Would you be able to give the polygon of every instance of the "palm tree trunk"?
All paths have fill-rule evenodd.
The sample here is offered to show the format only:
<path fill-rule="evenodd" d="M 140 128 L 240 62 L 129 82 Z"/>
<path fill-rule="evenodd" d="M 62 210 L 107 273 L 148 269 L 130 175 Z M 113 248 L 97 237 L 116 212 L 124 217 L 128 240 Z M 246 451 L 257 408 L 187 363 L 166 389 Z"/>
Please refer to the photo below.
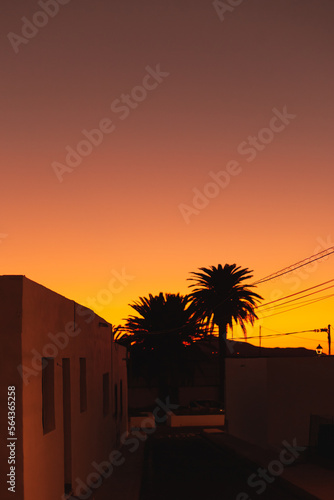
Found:
<path fill-rule="evenodd" d="M 222 323 L 218 325 L 219 331 L 219 397 L 225 410 L 226 388 L 226 359 L 227 347 L 226 343 L 227 333 L 227 327 L 226 323 Z"/>
<path fill-rule="evenodd" d="M 169 386 L 166 373 L 161 373 L 158 378 L 158 393 L 159 397 L 163 402 L 168 395 L 169 397 Z"/>
<path fill-rule="evenodd" d="M 169 364 L 169 375 L 170 373 L 169 382 L 169 396 L 172 404 L 179 404 L 179 392 L 180 380 L 179 371 L 177 363 L 173 362 Z"/>

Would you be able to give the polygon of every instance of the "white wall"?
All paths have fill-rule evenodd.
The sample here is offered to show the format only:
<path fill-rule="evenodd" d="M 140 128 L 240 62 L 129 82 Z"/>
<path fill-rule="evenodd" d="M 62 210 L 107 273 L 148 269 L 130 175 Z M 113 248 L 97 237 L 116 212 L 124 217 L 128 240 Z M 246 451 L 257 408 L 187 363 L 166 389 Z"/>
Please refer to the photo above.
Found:
<path fill-rule="evenodd" d="M 113 437 L 113 444 L 115 449 L 120 447 L 120 437 L 128 431 L 128 402 L 127 379 L 127 348 L 119 344 L 115 343 L 113 345 L 113 381 L 112 390 L 113 412 L 113 417 L 116 424 L 115 428 L 116 432 Z M 114 388 L 117 384 L 118 409 L 117 416 L 115 414 L 115 397 Z M 121 394 L 120 390 L 121 384 L 122 380 L 123 392 L 123 411 L 121 414 Z"/>
<path fill-rule="evenodd" d="M 241 359 L 227 359 L 226 368 L 227 397 L 226 406 L 226 415 L 229 433 L 239 438 L 258 445 L 275 449 L 281 448 L 283 439 L 291 442 L 295 438 L 300 446 L 309 446 L 310 421 L 311 415 L 334 416 L 334 357 L 315 357 L 311 358 L 263 358 Z"/>
<path fill-rule="evenodd" d="M 275 448 L 279 448 L 283 440 L 291 441 L 296 437 L 298 445 L 309 446 L 310 420 L 311 415 L 334 416 L 334 357 L 323 356 L 319 358 L 315 356 L 314 358 L 282 358 L 270 359 L 268 363 L 268 384 L 270 399 L 268 424 L 268 442 Z"/>
<path fill-rule="evenodd" d="M 1 375 L 8 376 L 1 379 L 8 381 L 16 378 L 18 390 L 22 387 L 22 405 L 18 419 L 18 425 L 23 411 L 23 429 L 19 438 L 23 445 L 24 463 L 23 478 L 18 479 L 18 484 L 24 484 L 24 497 L 17 494 L 16 499 L 33 500 L 44 497 L 50 500 L 60 500 L 64 492 L 64 446 L 63 423 L 63 358 L 70 359 L 71 378 L 72 484 L 75 490 L 77 477 L 85 484 L 89 475 L 95 471 L 92 462 L 99 463 L 106 459 L 115 447 L 116 434 L 127 429 L 127 385 L 125 355 L 121 346 L 113 346 L 111 325 L 103 326 L 107 323 L 91 311 L 25 278 L 17 277 L 10 279 L 4 276 L 0 281 L 0 297 L 7 294 L 8 300 L 0 301 L 0 314 L 3 336 L 6 340 L 6 355 L 1 366 Z M 43 435 L 42 412 L 42 379 L 41 356 L 54 358 L 55 390 L 55 429 Z M 116 421 L 113 416 L 113 380 L 123 378 L 124 409 L 123 416 Z M 86 358 L 87 372 L 87 411 L 80 413 L 80 380 L 79 357 Z M 103 377 L 104 373 L 109 373 L 109 411 L 107 415 L 103 415 Z M 21 364 L 23 368 L 24 381 L 20 376 L 17 368 Z"/>
<path fill-rule="evenodd" d="M 266 375 L 266 359 L 234 359 L 228 358 L 226 361 L 226 412 L 225 412 L 227 428 L 229 433 L 237 437 L 262 446 L 266 445 L 267 435 L 267 403 L 268 393 Z"/>
<path fill-rule="evenodd" d="M 100 327 L 99 322 L 103 320 L 88 310 L 82 308 L 78 309 L 76 303 L 24 278 L 23 285 L 22 365 L 33 368 L 34 358 L 40 358 L 43 354 L 55 358 L 55 411 L 56 429 L 43 436 L 42 418 L 41 371 L 36 371 L 36 375 L 29 378 L 29 383 L 23 387 L 23 418 L 24 424 L 23 441 L 25 460 L 24 478 L 25 500 L 32 500 L 38 497 L 42 498 L 59 499 L 63 493 L 64 480 L 63 412 L 62 359 L 69 358 L 71 366 L 72 468 L 73 487 L 79 477 L 85 484 L 87 476 L 92 472 L 92 461 L 100 462 L 107 456 L 112 445 L 112 405 L 107 416 L 103 416 L 103 400 L 102 381 L 103 373 L 109 373 L 110 381 L 110 401 L 112 368 L 111 361 L 111 328 Z M 87 358 L 87 411 L 80 413 L 79 357 Z M 36 463 L 38 468 L 40 480 L 36 481 Z M 66 332 L 72 333 L 70 337 Z M 54 335 L 51 339 L 49 334 Z"/>

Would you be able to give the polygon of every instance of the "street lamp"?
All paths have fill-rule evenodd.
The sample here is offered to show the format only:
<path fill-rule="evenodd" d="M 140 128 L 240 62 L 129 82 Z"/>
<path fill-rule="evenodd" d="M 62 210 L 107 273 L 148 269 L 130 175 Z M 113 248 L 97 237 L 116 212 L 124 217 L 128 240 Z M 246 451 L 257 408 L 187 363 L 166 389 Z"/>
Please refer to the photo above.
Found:
<path fill-rule="evenodd" d="M 328 325 L 328 328 L 316 329 L 313 331 L 317 332 L 327 332 L 328 342 L 328 354 L 330 357 L 331 353 L 331 325 Z"/>
<path fill-rule="evenodd" d="M 316 349 L 316 354 L 319 356 L 321 356 L 322 352 L 323 354 L 323 349 L 321 345 L 319 344 Z"/>

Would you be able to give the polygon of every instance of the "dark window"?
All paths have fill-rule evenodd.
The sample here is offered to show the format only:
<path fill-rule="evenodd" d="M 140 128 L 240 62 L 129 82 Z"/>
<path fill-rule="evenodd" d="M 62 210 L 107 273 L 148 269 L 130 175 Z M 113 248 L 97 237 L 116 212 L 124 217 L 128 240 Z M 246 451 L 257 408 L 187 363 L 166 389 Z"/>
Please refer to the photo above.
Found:
<path fill-rule="evenodd" d="M 86 358 L 80 358 L 80 412 L 83 412 L 87 410 L 87 389 L 86 368 Z"/>
<path fill-rule="evenodd" d="M 103 373 L 103 414 L 104 416 L 108 414 L 109 412 L 109 373 L 105 373 L 104 375 Z"/>
<path fill-rule="evenodd" d="M 123 382 L 121 379 L 120 384 L 120 417 L 124 416 L 123 415 Z"/>
<path fill-rule="evenodd" d="M 114 386 L 114 417 L 117 418 L 118 414 L 118 387 L 116 383 Z"/>
<path fill-rule="evenodd" d="M 54 391 L 54 358 L 44 358 L 43 356 L 42 361 L 42 413 L 43 433 L 45 434 L 55 429 L 55 414 Z"/>

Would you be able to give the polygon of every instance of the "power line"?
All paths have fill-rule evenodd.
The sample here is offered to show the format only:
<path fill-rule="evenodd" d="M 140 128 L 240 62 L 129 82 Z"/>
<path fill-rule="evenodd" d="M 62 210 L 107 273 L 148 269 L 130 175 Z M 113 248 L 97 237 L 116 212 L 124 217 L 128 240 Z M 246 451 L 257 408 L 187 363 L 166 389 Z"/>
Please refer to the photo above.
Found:
<path fill-rule="evenodd" d="M 289 266 L 267 276 L 251 284 L 250 286 L 257 285 L 274 279 L 291 272 L 313 262 L 326 257 L 334 253 L 334 245 L 320 252 Z M 257 306 L 255 308 L 265 307 L 264 311 L 281 307 L 290 302 L 304 298 L 332 287 L 327 287 L 321 290 L 297 298 L 278 305 L 271 308 L 266 307 L 268 305 L 302 293 L 309 290 L 313 289 L 333 281 L 334 279 L 328 281 L 301 291 L 264 304 Z M 306 306 L 333 296 L 333 294 L 313 300 L 310 300 L 305 303 L 295 307 L 269 315 L 263 317 L 256 320 L 268 318 L 276 315 L 285 313 L 298 308 Z M 166 332 L 181 331 L 190 325 L 186 325 L 179 328 L 172 328 L 165 331 Z M 196 320 L 194 319 L 189 322 L 196 325 Z M 232 291 L 230 295 L 231 297 L 236 292 Z M 215 324 L 211 331 L 215 331 Z"/>
<path fill-rule="evenodd" d="M 259 319 L 263 319 L 267 318 L 284 313 L 294 310 L 301 307 L 306 307 L 304 306 L 310 305 L 319 301 L 321 301 L 334 296 L 334 294 L 329 294 L 329 295 L 315 299 L 311 299 L 305 303 L 301 305 L 285 310 L 287 311 L 282 311 L 259 318 L 255 321 L 258 321 Z"/>
<path fill-rule="evenodd" d="M 292 308 L 265 316 L 263 316 L 260 318 L 258 318 L 258 320 L 268 318 L 277 315 L 292 311 L 293 310 L 298 309 L 298 308 L 307 306 L 334 296 L 334 294 L 329 294 L 329 295 L 316 299 L 313 300 L 311 299 L 302 304 Z"/>
<path fill-rule="evenodd" d="M 268 305 L 285 299 L 305 292 L 324 285 L 334 281 L 334 279 L 332 279 L 325 282 L 319 284 L 302 290 L 286 296 L 280 298 L 269 302 L 265 303 L 259 305 L 258 308 L 268 306 Z"/>
<path fill-rule="evenodd" d="M 282 335 L 286 333 L 287 332 L 283 332 L 271 329 L 267 327 L 262 327 L 265 329 L 273 332 L 279 335 Z M 313 330 L 308 329 L 308 330 L 299 331 L 295 332 L 289 332 L 292 333 L 297 333 L 295 334 L 301 333 L 305 333 L 313 331 Z"/>
<path fill-rule="evenodd" d="M 322 259 L 334 253 L 334 245 L 322 251 L 312 255 L 309 257 L 269 275 L 249 285 L 252 286 L 260 284 L 279 277 L 286 274 L 296 270 L 315 261 Z M 281 301 L 281 300 L 300 294 L 328 283 L 334 281 L 334 279 L 322 283 L 295 293 L 267 303 L 255 307 L 258 309 L 261 307 L 265 307 L 272 303 Z M 333 295 L 328 295 L 315 300 L 310 300 L 303 304 L 290 309 L 262 317 L 267 318 L 276 315 L 285 313 L 298 308 L 306 306 L 325 299 L 330 297 Z M 271 309 L 279 308 L 287 303 L 304 298 L 315 293 L 317 293 L 332 287 L 326 287 L 316 292 L 302 296 L 297 299 L 280 304 L 271 308 L 267 308 L 260 312 L 268 311 Z M 230 297 L 236 292 L 231 291 Z"/>
<path fill-rule="evenodd" d="M 289 266 L 267 276 L 253 283 L 253 285 L 257 285 L 279 277 L 286 274 L 291 272 L 313 262 L 323 258 L 330 255 L 334 253 L 334 245 L 316 254 L 314 254 L 309 257 Z"/>
<path fill-rule="evenodd" d="M 299 308 L 314 304 L 315 303 L 329 298 L 334 296 L 334 294 L 330 294 L 314 299 L 310 299 L 299 305 L 288 309 L 264 316 L 254 319 L 257 321 L 281 314 L 283 314 Z M 276 335 L 278 337 L 281 335 L 288 335 L 296 333 L 305 333 L 311 330 L 307 330 L 302 332 L 294 332 L 287 334 L 283 333 Z M 302 299 L 308 296 L 314 294 L 312 293 L 298 298 L 298 299 Z M 249 337 L 247 335 L 247 340 L 251 338 L 259 338 L 259 336 L 255 336 Z M 233 338 L 236 339 L 241 339 L 245 340 L 245 336 Z M 334 287 L 333 286 L 324 288 L 318 292 L 320 292 L 326 289 Z M 276 306 L 277 308 L 285 304 L 281 304 Z M 313 289 L 315 287 L 310 287 L 309 289 Z M 262 336 L 262 338 L 266 338 L 266 336 Z M 215 328 L 212 330 L 214 331 L 217 329 Z M 302 293 L 301 291 L 296 293 Z M 260 311 L 261 314 L 264 311 Z M 295 295 L 294 293 L 290 296 Z M 274 338 L 275 336 L 270 336 Z M 332 280 L 327 281 L 331 282 Z M 322 283 L 326 284 L 327 282 Z M 269 329 L 266 326 L 265 328 Z M 308 290 L 308 289 L 304 290 L 304 291 Z M 321 285 L 316 286 L 322 286 Z"/>
<path fill-rule="evenodd" d="M 260 313 L 267 312 L 271 311 L 284 306 L 289 303 L 304 299 L 305 298 L 307 297 L 321 292 L 334 287 L 334 285 L 331 285 L 331 286 L 320 289 L 322 290 L 315 291 L 297 298 L 291 299 L 280 304 L 276 304 L 275 306 L 270 306 L 260 311 Z"/>
<path fill-rule="evenodd" d="M 306 330 L 302 331 L 290 332 L 284 333 L 280 333 L 265 335 L 266 336 L 261 335 L 262 340 L 266 339 L 267 338 L 275 338 L 283 336 L 288 336 L 297 334 L 302 333 L 311 333 L 315 331 L 313 330 Z M 253 335 L 255 336 L 248 336 L 246 340 L 259 338 L 261 336 L 257 335 Z M 237 339 L 241 339 L 245 340 L 245 338 L 243 337 L 235 337 L 233 340 Z M 305 339 L 308 340 L 315 340 L 313 339 Z"/>
<path fill-rule="evenodd" d="M 312 341 L 317 342 L 319 342 L 319 338 L 317 339 L 311 338 L 301 337 L 296 335 L 296 338 L 304 340 Z"/>
<path fill-rule="evenodd" d="M 296 334 L 300 333 L 304 333 L 302 332 L 296 331 L 298 332 L 292 332 L 277 334 L 272 334 L 263 336 L 263 335 L 261 336 L 262 340 L 266 339 L 267 338 L 275 338 L 283 336 L 287 336 Z M 259 335 L 256 335 L 252 336 L 247 336 L 247 338 L 246 340 L 259 338 Z M 243 337 L 237 337 L 233 340 L 238 339 L 246 339 Z"/>
<path fill-rule="evenodd" d="M 302 337 L 298 335 L 296 335 L 296 338 L 302 339 L 304 340 L 308 340 L 317 341 L 320 339 L 315 339 L 308 337 Z M 283 333 L 276 330 L 270 329 L 272 328 L 264 327 L 265 326 L 261 327 L 266 330 L 268 330 L 276 333 L 280 335 Z M 312 333 L 315 331 L 313 330 L 306 330 L 304 331 L 299 332 L 301 333 Z M 297 331 L 296 333 L 298 333 Z"/>

